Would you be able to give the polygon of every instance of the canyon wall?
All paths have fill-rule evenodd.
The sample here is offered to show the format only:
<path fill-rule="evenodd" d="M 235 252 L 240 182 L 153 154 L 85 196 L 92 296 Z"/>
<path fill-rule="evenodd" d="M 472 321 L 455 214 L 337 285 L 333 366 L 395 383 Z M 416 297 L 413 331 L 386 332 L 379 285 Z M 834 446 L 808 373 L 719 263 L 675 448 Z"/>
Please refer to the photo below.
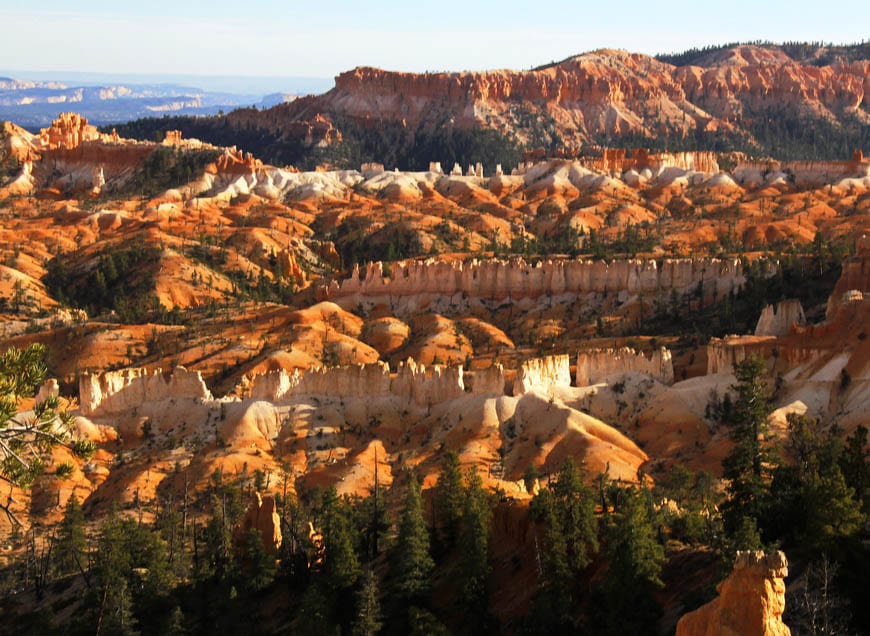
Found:
<path fill-rule="evenodd" d="M 704 61 L 705 66 L 674 66 L 644 55 L 606 49 L 596 50 L 533 70 L 411 74 L 363 66 L 337 75 L 333 90 L 259 112 L 255 108 L 229 114 L 227 120 L 232 126 L 262 128 L 284 139 L 291 137 L 309 146 L 315 143 L 330 143 L 330 135 L 337 136 L 329 122 L 352 120 L 359 126 L 373 128 L 385 122 L 400 124 L 405 129 L 434 129 L 448 118 L 458 129 L 482 126 L 515 135 L 522 142 L 532 142 L 535 132 L 530 123 L 547 116 L 561 138 L 568 155 L 599 140 L 633 134 L 649 136 L 650 132 L 665 126 L 687 134 L 698 131 L 742 138 L 749 133 L 740 126 L 744 110 L 785 109 L 789 116 L 798 111 L 824 113 L 835 120 L 852 118 L 870 90 L 870 60 L 826 66 L 803 65 L 774 47 L 740 46 Z M 685 169 L 716 173 L 716 163 L 686 160 Z"/>
<path fill-rule="evenodd" d="M 297 369 L 290 373 L 283 369 L 256 376 L 252 379 L 251 398 L 276 402 L 299 396 L 317 395 L 330 397 L 377 398 L 394 396 L 419 407 L 425 407 L 459 398 L 469 392 L 475 394 L 504 393 L 504 375 L 500 365 L 475 373 L 472 387 L 466 387 L 462 365 L 433 365 L 428 367 L 413 360 L 409 359 L 399 364 L 395 377 L 391 378 L 389 367 L 386 362 L 326 368 L 315 368 L 302 372 Z"/>
<path fill-rule="evenodd" d="M 169 374 L 165 374 L 159 369 L 152 371 L 142 368 L 133 368 L 96 374 L 86 373 L 81 376 L 79 384 L 79 396 L 81 413 L 86 416 L 96 415 L 101 416 L 131 412 L 143 403 L 167 401 L 180 399 L 195 400 L 213 400 L 212 395 L 198 371 L 189 371 L 182 367 L 177 367 Z"/>
<path fill-rule="evenodd" d="M 569 355 L 565 354 L 527 360 L 523 362 L 517 372 L 512 391 L 513 396 L 518 397 L 533 391 L 549 395 L 558 387 L 571 387 L 570 364 Z"/>
<path fill-rule="evenodd" d="M 764 358 L 779 372 L 801 363 L 823 358 L 827 352 L 824 346 L 813 346 L 813 338 L 806 336 L 814 331 L 812 326 L 800 330 L 800 338 L 783 341 L 774 336 L 742 336 L 730 335 L 723 338 L 712 338 L 707 346 L 707 374 L 732 374 L 735 366 L 750 356 L 759 355 Z"/>
<path fill-rule="evenodd" d="M 505 378 L 503 366 L 499 363 L 495 363 L 486 369 L 475 370 L 471 376 L 471 389 L 473 394 L 494 394 L 501 395 L 505 393 Z"/>
<path fill-rule="evenodd" d="M 756 326 L 755 335 L 760 336 L 784 336 L 790 333 L 793 325 L 802 326 L 806 324 L 806 317 L 800 301 L 796 299 L 789 299 L 780 302 L 775 305 L 768 305 L 763 309 Z"/>
<path fill-rule="evenodd" d="M 428 368 L 424 364 L 419 364 L 410 358 L 399 364 L 396 376 L 390 387 L 392 393 L 414 403 L 418 406 L 428 406 L 461 397 L 464 393 L 463 372 L 462 366 L 456 365 L 446 366 L 434 365 Z"/>
<path fill-rule="evenodd" d="M 315 367 L 301 373 L 297 368 L 291 374 L 285 370 L 274 371 L 253 377 L 251 393 L 252 398 L 275 402 L 286 400 L 297 396 L 314 395 L 333 397 L 375 398 L 390 395 L 390 379 L 389 366 L 384 361 L 371 364 L 357 364 L 325 368 Z"/>
<path fill-rule="evenodd" d="M 778 173 L 784 175 L 797 186 L 822 185 L 836 182 L 846 177 L 859 177 L 870 176 L 870 163 L 866 160 L 861 152 L 856 152 L 851 160 L 835 161 L 780 161 L 771 159 L 765 160 L 748 160 L 738 163 L 732 171 L 736 180 L 740 182 L 757 182 L 764 181 L 767 175 Z"/>
<path fill-rule="evenodd" d="M 718 173 L 720 169 L 718 162 L 718 153 L 710 151 L 693 151 L 669 153 L 651 153 L 646 149 L 633 149 L 629 151 L 617 148 L 604 148 L 600 157 L 578 157 L 578 162 L 586 168 L 602 172 L 613 173 L 623 173 L 631 170 L 640 171 L 647 169 L 654 173 L 670 167 L 676 167 L 684 170 L 708 173 Z"/>
<path fill-rule="evenodd" d="M 334 281 L 327 287 L 321 288 L 322 295 L 331 300 L 343 299 L 353 307 L 370 297 L 397 297 L 430 294 L 442 296 L 456 295 L 497 300 L 568 294 L 623 292 L 653 296 L 673 289 L 681 293 L 692 291 L 701 281 L 707 290 L 714 279 L 720 296 L 737 289 L 746 281 L 740 259 L 666 259 L 662 261 L 631 259 L 611 262 L 584 260 L 546 260 L 533 265 L 519 258 L 508 260 L 494 259 L 444 262 L 432 259 L 391 264 L 391 277 L 385 277 L 382 263 L 371 263 L 363 270 L 355 266 L 350 277 L 340 282 Z M 777 266 L 771 262 L 771 270 Z"/>
<path fill-rule="evenodd" d="M 575 385 L 579 387 L 592 385 L 604 381 L 607 377 L 628 372 L 638 372 L 647 374 L 662 383 L 669 385 L 674 383 L 674 375 L 671 352 L 666 348 L 662 347 L 656 351 L 648 358 L 642 353 L 628 347 L 624 347 L 616 349 L 596 349 L 579 352 L 577 359 L 575 377 Z"/>
<path fill-rule="evenodd" d="M 790 629 L 781 621 L 785 606 L 785 579 L 788 575 L 788 564 L 784 552 L 777 551 L 766 554 L 760 551 L 741 551 L 737 553 L 732 573 L 717 586 L 718 597 L 709 603 L 682 617 L 677 625 L 676 636 L 707 636 L 720 635 L 763 636 L 790 636 Z"/>

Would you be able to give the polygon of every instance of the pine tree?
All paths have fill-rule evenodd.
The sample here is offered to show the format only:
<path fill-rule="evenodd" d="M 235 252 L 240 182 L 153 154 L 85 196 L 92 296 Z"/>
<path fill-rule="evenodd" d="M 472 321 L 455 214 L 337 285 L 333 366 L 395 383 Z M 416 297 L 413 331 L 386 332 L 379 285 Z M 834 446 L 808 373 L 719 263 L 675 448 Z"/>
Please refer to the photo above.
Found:
<path fill-rule="evenodd" d="M 244 579 L 246 585 L 251 591 L 256 592 L 264 589 L 270 585 L 274 579 L 277 569 L 275 557 L 269 553 L 263 544 L 262 538 L 259 530 L 251 527 L 245 538 L 246 571 Z"/>
<path fill-rule="evenodd" d="M 455 451 L 450 451 L 445 456 L 443 469 L 436 483 L 436 498 L 438 521 L 442 528 L 447 544 L 451 546 L 455 545 L 458 536 L 462 514 L 464 493 L 463 480 L 458 455 Z"/>
<path fill-rule="evenodd" d="M 95 587 L 96 632 L 104 634 L 137 634 L 136 623 L 132 608 L 133 601 L 129 586 L 129 578 L 132 573 L 132 556 L 126 540 L 124 524 L 113 511 L 102 527 L 96 554 L 95 574 L 97 583 Z"/>
<path fill-rule="evenodd" d="M 82 571 L 86 569 L 85 557 L 87 542 L 84 513 L 74 492 L 68 499 L 58 533 L 58 543 L 55 551 L 57 572 L 61 575 Z"/>
<path fill-rule="evenodd" d="M 860 424 L 846 440 L 845 447 L 840 459 L 840 466 L 847 484 L 854 489 L 858 500 L 864 503 L 865 511 L 870 503 L 870 452 L 868 452 L 868 430 L 866 426 Z"/>
<path fill-rule="evenodd" d="M 323 496 L 323 543 L 324 549 L 323 562 L 328 584 L 335 590 L 350 588 L 356 581 L 360 573 L 360 567 L 354 544 L 352 533 L 351 511 L 346 501 L 339 499 L 336 490 L 333 486 Z"/>
<path fill-rule="evenodd" d="M 373 636 L 378 633 L 383 625 L 381 618 L 381 610 L 377 577 L 371 569 L 367 569 L 362 578 L 362 584 L 357 595 L 357 613 L 351 631 L 352 636 Z"/>
<path fill-rule="evenodd" d="M 570 602 L 575 579 L 590 562 L 593 554 L 598 550 L 597 523 L 594 515 L 595 501 L 593 491 L 583 483 L 582 474 L 570 457 L 562 467 L 557 478 L 550 488 L 541 491 L 532 502 L 532 513 L 545 524 L 544 549 L 541 554 L 547 592 L 555 593 L 561 599 L 560 603 Z"/>
<path fill-rule="evenodd" d="M 167 636 L 185 636 L 188 632 L 185 626 L 185 621 L 183 612 L 179 606 L 175 606 L 170 613 L 163 633 Z"/>
<path fill-rule="evenodd" d="M 400 598 L 412 601 L 424 600 L 430 589 L 431 583 L 430 578 L 434 565 L 430 552 L 429 533 L 423 516 L 420 486 L 413 474 L 410 478 L 399 528 L 399 533 L 395 550 L 394 564 L 396 593 Z"/>
<path fill-rule="evenodd" d="M 654 590 L 662 586 L 660 575 L 665 558 L 663 546 L 659 543 L 655 513 L 649 491 L 641 487 L 628 489 L 623 495 L 621 508 L 610 528 L 607 553 L 609 566 L 603 586 L 606 606 L 605 627 L 606 634 L 657 634 L 656 620 L 662 611 L 653 596 Z"/>
<path fill-rule="evenodd" d="M 723 475 L 729 482 L 727 489 L 729 499 L 724 506 L 726 529 L 731 532 L 741 525 L 743 517 L 751 517 L 757 522 L 763 518 L 766 504 L 766 494 L 774 461 L 770 444 L 767 420 L 768 412 L 768 390 L 764 377 L 766 370 L 764 359 L 759 356 L 751 356 L 735 366 L 736 383 L 732 388 L 738 394 L 734 404 L 729 434 L 735 446 L 723 461 Z"/>
<path fill-rule="evenodd" d="M 467 473 L 460 542 L 461 560 L 461 588 L 463 601 L 471 612 L 471 616 L 480 621 L 485 619 L 487 604 L 487 581 L 490 571 L 488 555 L 491 511 L 489 498 L 483 487 L 482 480 L 476 469 L 472 466 Z"/>
<path fill-rule="evenodd" d="M 34 405 L 32 417 L 22 417 L 17 414 L 19 400 L 25 396 L 32 396 L 45 379 L 47 371 L 45 362 L 46 348 L 41 344 L 33 344 L 22 350 L 12 346 L 0 355 L 0 430 L 3 442 L 0 446 L 0 478 L 19 486 L 27 486 L 41 473 L 53 445 L 69 443 L 69 432 L 73 417 L 68 412 L 58 410 L 58 398 L 52 397 Z M 0 508 L 16 526 L 22 525 L 7 504 L 0 504 Z"/>

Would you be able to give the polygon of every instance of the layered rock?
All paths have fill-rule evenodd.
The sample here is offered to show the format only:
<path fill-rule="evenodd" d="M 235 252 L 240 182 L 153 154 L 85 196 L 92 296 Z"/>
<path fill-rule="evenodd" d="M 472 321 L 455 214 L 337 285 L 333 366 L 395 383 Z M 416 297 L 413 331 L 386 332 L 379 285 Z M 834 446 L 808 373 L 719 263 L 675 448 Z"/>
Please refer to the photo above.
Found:
<path fill-rule="evenodd" d="M 865 177 L 870 175 L 870 163 L 860 153 L 856 153 L 851 160 L 833 161 L 796 161 L 754 160 L 742 161 L 735 166 L 733 173 L 736 179 L 741 182 L 765 182 L 767 175 L 784 175 L 786 179 L 800 186 L 820 185 L 834 183 L 846 177 Z"/>
<path fill-rule="evenodd" d="M 132 368 L 95 374 L 86 373 L 81 376 L 79 384 L 79 394 L 81 414 L 88 416 L 102 416 L 130 412 L 145 403 L 160 402 L 167 402 L 180 399 L 205 401 L 214 399 L 199 371 L 189 371 L 182 367 L 177 367 L 169 374 L 165 374 L 159 369 L 151 371 L 144 368 Z"/>
<path fill-rule="evenodd" d="M 579 387 L 592 385 L 603 381 L 611 376 L 632 372 L 644 373 L 665 384 L 670 385 L 674 383 L 674 373 L 671 352 L 666 348 L 662 347 L 652 353 L 650 357 L 629 347 L 624 347 L 616 349 L 598 349 L 583 351 L 578 354 L 575 373 L 575 385 Z"/>
<path fill-rule="evenodd" d="M 740 363 L 753 354 L 759 354 L 766 358 L 776 343 L 776 338 L 772 336 L 762 336 L 754 337 L 730 335 L 723 338 L 712 338 L 707 345 L 707 374 L 732 374 L 736 365 Z"/>
<path fill-rule="evenodd" d="M 296 368 L 292 373 L 282 369 L 253 377 L 251 396 L 256 399 L 278 402 L 305 395 L 316 395 L 334 397 L 376 398 L 390 395 L 390 378 L 389 365 L 384 362 L 378 362 L 371 364 L 358 364 L 327 368 L 317 367 L 301 372 Z"/>
<path fill-rule="evenodd" d="M 513 385 L 513 396 L 518 397 L 534 391 L 551 396 L 557 387 L 570 387 L 571 383 L 570 368 L 570 360 L 568 354 L 530 359 L 523 362 L 518 370 Z"/>
<path fill-rule="evenodd" d="M 458 365 L 443 367 L 439 365 L 434 365 L 428 368 L 424 364 L 419 364 L 410 358 L 398 366 L 396 377 L 391 384 L 391 392 L 420 406 L 429 406 L 461 397 L 464 393 L 463 368 Z"/>
<path fill-rule="evenodd" d="M 477 394 L 493 394 L 500 395 L 504 394 L 505 388 L 505 381 L 504 370 L 501 364 L 496 363 L 485 369 L 475 370 L 472 377 L 471 384 L 472 393 Z"/>
<path fill-rule="evenodd" d="M 673 167 L 688 171 L 694 171 L 706 173 L 718 173 L 720 169 L 718 162 L 718 154 L 710 151 L 679 152 L 673 153 L 651 153 L 646 149 L 633 149 L 629 151 L 623 149 L 607 148 L 602 151 L 601 157 L 583 157 L 579 159 L 581 164 L 590 169 L 610 173 L 624 173 L 630 171 L 640 172 L 647 169 L 654 173 Z"/>
<path fill-rule="evenodd" d="M 782 615 L 785 608 L 785 587 L 784 578 L 788 576 L 788 565 L 784 552 L 778 551 L 766 554 L 759 551 L 742 551 L 737 554 L 732 574 L 717 586 L 718 597 L 700 608 L 683 616 L 677 624 L 676 636 L 790 636 L 790 629 L 782 621 Z"/>
<path fill-rule="evenodd" d="M 355 266 L 350 278 L 322 290 L 329 299 L 347 299 L 353 306 L 369 298 L 410 296 L 424 294 L 471 297 L 495 300 L 570 294 L 622 292 L 652 296 L 670 291 L 685 292 L 695 289 L 700 282 L 709 290 L 714 280 L 720 295 L 737 289 L 746 281 L 740 259 L 666 259 L 662 261 L 631 259 L 611 262 L 583 260 L 546 260 L 533 265 L 518 257 L 510 260 L 495 259 L 447 262 L 433 259 L 391 264 L 391 277 L 384 277 L 383 265 L 379 262 L 369 264 L 364 271 Z"/>
<path fill-rule="evenodd" d="M 870 60 L 820 67 L 798 63 L 778 49 L 742 46 L 705 59 L 702 66 L 673 66 L 644 55 L 614 50 L 598 50 L 564 60 L 560 63 L 522 72 L 504 70 L 480 72 L 410 74 L 363 67 L 339 74 L 331 91 L 258 112 L 251 108 L 226 118 L 232 126 L 266 128 L 283 140 L 292 137 L 306 144 L 329 143 L 330 136 L 337 137 L 330 120 L 354 120 L 359 126 L 372 127 L 385 120 L 413 130 L 417 126 L 433 128 L 449 117 L 452 125 L 462 128 L 484 126 L 514 133 L 521 141 L 528 142 L 534 133 L 528 121 L 547 115 L 568 149 L 576 149 L 601 138 L 637 134 L 652 136 L 664 126 L 684 132 L 698 131 L 749 136 L 739 125 L 745 109 L 787 108 L 791 111 L 824 113 L 828 117 L 852 117 L 859 109 L 869 89 Z M 692 169 L 715 171 L 713 162 Z"/>
<path fill-rule="evenodd" d="M 784 336 L 790 333 L 793 325 L 802 326 L 806 324 L 806 317 L 800 301 L 796 299 L 790 299 L 779 302 L 775 305 L 767 305 L 763 310 L 759 318 L 755 331 L 755 336 Z"/>

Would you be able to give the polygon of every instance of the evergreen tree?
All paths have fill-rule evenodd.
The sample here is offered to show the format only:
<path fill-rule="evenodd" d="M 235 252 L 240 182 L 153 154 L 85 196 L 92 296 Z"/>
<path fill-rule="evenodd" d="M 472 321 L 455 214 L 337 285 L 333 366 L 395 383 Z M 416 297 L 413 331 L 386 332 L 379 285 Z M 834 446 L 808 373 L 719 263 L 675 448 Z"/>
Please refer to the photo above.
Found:
<path fill-rule="evenodd" d="M 570 457 L 563 465 L 555 481 L 550 488 L 542 490 L 534 499 L 532 505 L 532 514 L 545 523 L 545 539 L 541 557 L 545 579 L 544 593 L 555 594 L 559 599 L 554 606 L 570 602 L 576 578 L 591 561 L 593 555 L 598 549 L 597 524 L 595 517 L 595 496 L 591 489 L 583 483 L 582 473 Z"/>
<path fill-rule="evenodd" d="M 473 466 L 467 473 L 460 542 L 461 559 L 461 588 L 463 601 L 471 612 L 470 616 L 478 622 L 486 620 L 487 598 L 487 581 L 490 570 L 488 557 L 489 537 L 491 511 L 489 498 L 483 487 L 482 478 Z"/>
<path fill-rule="evenodd" d="M 377 577 L 371 569 L 367 569 L 362 578 L 362 584 L 357 595 L 357 609 L 356 616 L 351 631 L 352 636 L 373 636 L 379 632 L 382 626 L 380 602 Z"/>
<path fill-rule="evenodd" d="M 244 580 L 249 590 L 256 592 L 264 589 L 270 585 L 274 579 L 277 569 L 275 557 L 265 548 L 259 529 L 251 527 L 245 538 L 246 570 Z"/>
<path fill-rule="evenodd" d="M 349 588 L 355 583 L 360 573 L 360 565 L 353 541 L 351 511 L 347 501 L 339 498 L 333 486 L 323 496 L 323 565 L 328 585 L 335 590 L 341 590 Z"/>
<path fill-rule="evenodd" d="M 161 632 L 167 636 L 185 636 L 188 632 L 185 626 L 185 620 L 183 612 L 179 606 L 175 606 L 170 613 L 166 623 L 165 629 Z"/>
<path fill-rule="evenodd" d="M 0 478 L 15 485 L 26 487 L 41 473 L 53 445 L 68 443 L 70 426 L 73 418 L 68 412 L 59 410 L 58 398 L 51 397 L 34 406 L 32 417 L 23 418 L 17 414 L 19 400 L 25 396 L 32 396 L 45 379 L 47 371 L 45 362 L 46 348 L 41 344 L 33 344 L 23 349 L 11 346 L 0 355 L 0 427 L 3 443 L 0 447 Z M 0 508 L 15 525 L 21 525 L 8 505 L 0 503 Z"/>
<path fill-rule="evenodd" d="M 57 545 L 55 550 L 57 571 L 59 575 L 64 575 L 85 570 L 88 565 L 85 561 L 87 542 L 84 513 L 74 492 L 69 498 L 65 507 L 64 516 L 58 531 Z"/>
<path fill-rule="evenodd" d="M 656 516 L 649 491 L 642 487 L 628 489 L 623 495 L 621 506 L 608 533 L 608 547 L 607 552 L 609 567 L 603 584 L 605 611 L 603 631 L 608 634 L 657 634 L 656 621 L 662 610 L 653 597 L 653 592 L 662 585 L 660 574 L 665 558 L 663 546 L 659 543 Z"/>
<path fill-rule="evenodd" d="M 133 612 L 133 600 L 129 585 L 129 578 L 132 573 L 132 557 L 126 540 L 124 524 L 113 511 L 109 518 L 102 524 L 95 564 L 96 584 L 93 590 L 96 598 L 91 606 L 96 613 L 95 621 L 97 633 L 129 635 L 138 633 L 137 624 Z"/>
<path fill-rule="evenodd" d="M 848 485 L 841 468 L 845 454 L 842 442 L 834 431 L 822 432 L 820 422 L 805 415 L 789 414 L 787 447 L 793 460 L 792 464 L 777 466 L 771 488 L 771 503 L 767 530 L 772 535 L 810 548 L 818 553 L 830 550 L 838 540 L 856 534 L 863 525 L 864 516 L 861 510 L 861 502 L 855 497 L 855 490 Z"/>
<path fill-rule="evenodd" d="M 455 451 L 450 451 L 445 456 L 443 469 L 436 483 L 436 507 L 439 523 L 443 529 L 446 542 L 451 546 L 455 545 L 458 536 L 462 514 L 464 494 L 463 481 L 458 455 Z"/>
<path fill-rule="evenodd" d="M 430 579 L 434 564 L 429 551 L 429 533 L 423 516 L 420 486 L 413 474 L 409 482 L 400 524 L 394 559 L 395 591 L 400 598 L 412 601 L 424 600 L 430 589 L 431 583 Z"/>
<path fill-rule="evenodd" d="M 847 485 L 855 490 L 856 498 L 863 503 L 865 512 L 870 501 L 870 451 L 868 451 L 868 430 L 866 426 L 860 424 L 846 440 L 845 447 L 840 459 L 840 466 Z"/>
<path fill-rule="evenodd" d="M 734 447 L 723 461 L 723 476 L 729 481 L 727 491 L 729 498 L 723 508 L 727 531 L 732 532 L 741 525 L 744 517 L 750 517 L 757 522 L 763 517 L 766 501 L 766 495 L 774 458 L 771 450 L 767 423 L 768 409 L 768 390 L 764 377 L 766 370 L 764 359 L 759 356 L 751 356 L 735 366 L 736 383 L 732 388 L 737 394 L 729 427 Z"/>

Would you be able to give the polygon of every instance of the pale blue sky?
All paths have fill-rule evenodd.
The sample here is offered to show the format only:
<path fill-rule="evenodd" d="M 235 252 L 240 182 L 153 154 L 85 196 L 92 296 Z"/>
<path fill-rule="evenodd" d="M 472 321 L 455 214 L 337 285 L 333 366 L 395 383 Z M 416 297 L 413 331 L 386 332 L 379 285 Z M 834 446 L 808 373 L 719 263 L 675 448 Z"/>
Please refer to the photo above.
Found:
<path fill-rule="evenodd" d="M 0 68 L 33 70 L 221 75 L 330 77 L 361 64 L 406 71 L 528 68 L 597 48 L 610 47 L 651 54 L 737 40 L 815 40 L 853 42 L 870 38 L 870 10 L 865 0 L 815 2 L 792 0 L 638 2 L 634 0 L 521 2 L 513 0 L 498 1 L 385 2 L 242 0 L 142 0 L 132 3 L 95 0 L 43 0 L 27 2 L 23 0 L 0 0 Z"/>

